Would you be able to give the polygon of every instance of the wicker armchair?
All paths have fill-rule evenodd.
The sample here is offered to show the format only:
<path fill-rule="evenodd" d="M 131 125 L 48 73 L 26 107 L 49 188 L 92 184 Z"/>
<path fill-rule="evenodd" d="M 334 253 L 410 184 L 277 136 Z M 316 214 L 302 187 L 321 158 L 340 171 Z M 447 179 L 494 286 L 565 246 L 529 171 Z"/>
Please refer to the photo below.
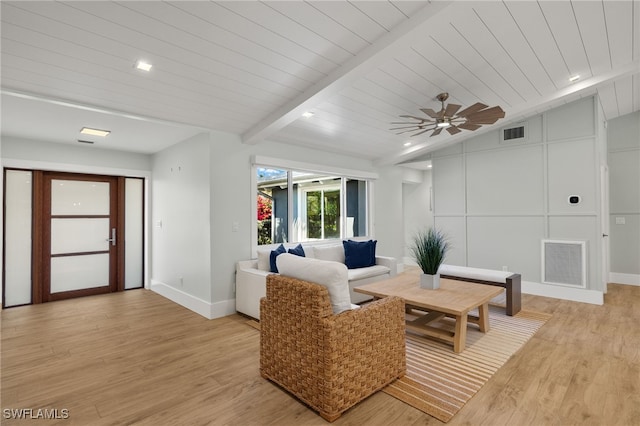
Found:
<path fill-rule="evenodd" d="M 323 286 L 280 275 L 270 275 L 267 279 L 267 296 L 261 299 L 261 313 L 260 369 L 262 377 L 277 383 L 315 410 L 325 419 L 332 422 L 346 410 L 406 373 L 404 304 L 401 299 L 393 297 L 378 300 L 355 310 L 347 311 L 337 315 L 333 314 L 327 289 Z"/>

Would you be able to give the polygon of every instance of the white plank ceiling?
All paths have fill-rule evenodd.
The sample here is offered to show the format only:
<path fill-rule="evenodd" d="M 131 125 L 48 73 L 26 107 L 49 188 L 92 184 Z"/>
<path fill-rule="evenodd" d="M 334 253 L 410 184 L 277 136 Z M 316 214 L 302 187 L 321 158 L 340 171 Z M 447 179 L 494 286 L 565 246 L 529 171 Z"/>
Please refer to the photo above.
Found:
<path fill-rule="evenodd" d="M 474 133 L 480 133 L 596 93 L 607 120 L 640 110 L 640 0 L 520 1 L 221 1 L 70 1 L 1 1 L 1 43 L 2 135 L 76 143 L 80 126 L 109 127 L 113 134 L 93 146 L 151 153 L 207 128 L 240 135 L 243 143 L 255 144 L 270 140 L 367 158 L 384 165 L 411 160 L 432 150 L 474 135 L 471 131 L 429 137 L 430 132 L 411 139 L 388 130 L 400 114 L 421 115 L 419 108 L 440 109 L 436 94 L 448 91 L 451 102 L 467 106 L 477 102 L 503 107 L 507 117 Z M 133 68 L 139 58 L 154 64 L 149 74 Z M 310 119 L 300 117 L 305 110 L 315 113 Z M 568 82 L 572 75 L 581 75 L 577 83 Z M 131 125 L 133 119 L 146 125 Z"/>

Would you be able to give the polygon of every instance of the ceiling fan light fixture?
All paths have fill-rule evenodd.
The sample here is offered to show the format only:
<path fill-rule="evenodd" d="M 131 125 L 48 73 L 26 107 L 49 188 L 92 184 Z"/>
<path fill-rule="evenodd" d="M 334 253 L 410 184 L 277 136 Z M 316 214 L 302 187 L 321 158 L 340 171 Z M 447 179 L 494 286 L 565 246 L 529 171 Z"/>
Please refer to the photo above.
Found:
<path fill-rule="evenodd" d="M 437 127 L 446 128 L 452 125 L 451 124 L 449 121 L 443 120 L 444 121 L 439 121 L 436 125 Z"/>

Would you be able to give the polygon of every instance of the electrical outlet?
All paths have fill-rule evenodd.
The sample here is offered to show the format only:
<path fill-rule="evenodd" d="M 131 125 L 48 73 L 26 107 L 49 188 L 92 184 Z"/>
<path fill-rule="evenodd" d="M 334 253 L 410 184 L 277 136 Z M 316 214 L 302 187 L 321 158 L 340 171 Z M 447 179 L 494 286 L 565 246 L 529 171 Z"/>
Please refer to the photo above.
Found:
<path fill-rule="evenodd" d="M 508 271 L 508 266 L 502 266 L 502 271 Z"/>
<path fill-rule="evenodd" d="M 181 275 L 179 278 L 179 285 L 182 287 L 184 285 L 183 278 Z"/>

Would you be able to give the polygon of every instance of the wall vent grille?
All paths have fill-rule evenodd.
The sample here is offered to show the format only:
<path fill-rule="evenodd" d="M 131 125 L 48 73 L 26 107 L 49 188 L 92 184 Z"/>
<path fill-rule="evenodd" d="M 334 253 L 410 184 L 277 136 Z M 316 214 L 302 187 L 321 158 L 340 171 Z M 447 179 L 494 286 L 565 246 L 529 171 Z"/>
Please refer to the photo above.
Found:
<path fill-rule="evenodd" d="M 512 127 L 506 128 L 501 129 L 500 136 L 500 142 L 505 143 L 524 142 L 528 140 L 527 123 L 525 122 L 521 122 Z"/>
<path fill-rule="evenodd" d="M 544 240 L 542 240 L 542 283 L 584 288 L 586 287 L 586 241 Z"/>

